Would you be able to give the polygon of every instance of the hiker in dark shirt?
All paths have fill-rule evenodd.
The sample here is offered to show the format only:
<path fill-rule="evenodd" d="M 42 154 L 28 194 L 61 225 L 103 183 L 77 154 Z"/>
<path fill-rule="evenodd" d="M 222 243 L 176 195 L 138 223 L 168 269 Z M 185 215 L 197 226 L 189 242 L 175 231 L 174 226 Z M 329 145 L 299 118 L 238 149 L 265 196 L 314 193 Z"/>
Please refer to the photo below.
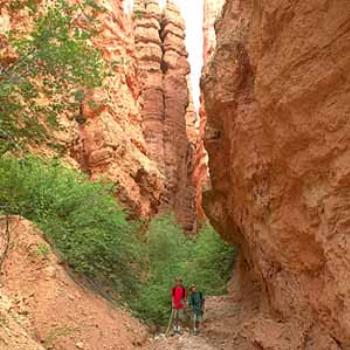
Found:
<path fill-rule="evenodd" d="M 188 301 L 188 303 L 192 311 L 193 323 L 193 331 L 196 335 L 199 331 L 199 327 L 202 320 L 205 300 L 201 291 L 197 290 L 196 286 L 192 285 L 190 289 L 190 293 Z"/>

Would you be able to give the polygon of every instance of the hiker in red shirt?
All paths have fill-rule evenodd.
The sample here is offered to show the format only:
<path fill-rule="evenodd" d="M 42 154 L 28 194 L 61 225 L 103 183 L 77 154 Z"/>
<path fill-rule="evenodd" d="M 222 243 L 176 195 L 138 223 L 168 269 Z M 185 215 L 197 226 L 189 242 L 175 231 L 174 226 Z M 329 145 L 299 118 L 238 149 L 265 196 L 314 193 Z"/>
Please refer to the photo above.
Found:
<path fill-rule="evenodd" d="M 183 311 L 186 305 L 187 292 L 186 291 L 185 287 L 183 286 L 183 282 L 181 278 L 177 278 L 175 284 L 175 285 L 172 289 L 172 303 L 173 313 L 174 327 L 174 331 L 175 333 L 179 333 L 181 332 L 180 323 L 183 318 Z"/>

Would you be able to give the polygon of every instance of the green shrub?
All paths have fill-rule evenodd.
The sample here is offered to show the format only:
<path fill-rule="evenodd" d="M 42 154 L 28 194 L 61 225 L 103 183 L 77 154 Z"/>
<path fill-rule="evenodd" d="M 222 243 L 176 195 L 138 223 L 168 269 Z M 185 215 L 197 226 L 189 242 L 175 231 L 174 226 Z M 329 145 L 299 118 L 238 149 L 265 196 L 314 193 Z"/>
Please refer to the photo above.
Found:
<path fill-rule="evenodd" d="M 230 277 L 235 253 L 234 249 L 223 242 L 214 230 L 209 226 L 204 227 L 195 238 L 186 236 L 180 226 L 176 224 L 172 216 L 168 215 L 153 219 L 148 225 L 147 235 L 138 236 L 140 221 L 127 221 L 125 213 L 116 202 L 114 195 L 115 189 L 111 185 L 91 182 L 84 176 L 78 172 L 63 166 L 56 160 L 47 161 L 37 158 L 30 157 L 20 160 L 3 157 L 0 161 L 0 207 L 4 213 L 21 215 L 37 224 L 48 238 L 60 252 L 67 263 L 76 271 L 86 276 L 103 287 L 108 287 L 120 294 L 123 301 L 127 301 L 137 316 L 151 323 L 162 325 L 167 321 L 171 305 L 170 290 L 177 276 L 182 276 L 187 287 L 194 282 L 207 295 L 217 295 L 225 293 L 227 281 Z M 46 255 L 45 251 L 41 249 L 39 253 Z"/>
<path fill-rule="evenodd" d="M 8 213 L 21 215 L 37 224 L 58 249 L 71 267 L 78 272 L 112 287 L 121 294 L 136 293 L 137 283 L 137 265 L 139 249 L 139 244 L 135 234 L 137 226 L 127 221 L 125 214 L 117 203 L 113 194 L 113 186 L 89 182 L 84 176 L 77 172 L 60 165 L 58 161 L 44 161 L 37 158 L 27 158 L 20 160 L 9 158 L 0 158 L 0 204 Z"/>
<path fill-rule="evenodd" d="M 198 285 L 205 295 L 219 295 L 226 292 L 226 286 L 231 274 L 235 250 L 223 241 L 211 226 L 204 227 L 195 238 L 189 238 L 175 222 L 172 216 L 168 215 L 151 221 L 147 235 L 146 254 L 148 273 L 146 279 L 142 285 L 139 297 L 131 303 L 138 316 L 154 324 L 165 324 L 168 318 L 171 307 L 170 291 L 176 277 L 181 276 L 187 288 L 192 283 Z"/>

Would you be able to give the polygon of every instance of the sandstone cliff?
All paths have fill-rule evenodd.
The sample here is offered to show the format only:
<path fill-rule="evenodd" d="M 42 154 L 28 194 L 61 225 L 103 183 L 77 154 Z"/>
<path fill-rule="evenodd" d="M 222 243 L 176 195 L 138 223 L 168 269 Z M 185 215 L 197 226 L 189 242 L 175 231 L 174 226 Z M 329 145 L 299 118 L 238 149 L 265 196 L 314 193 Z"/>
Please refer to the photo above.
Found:
<path fill-rule="evenodd" d="M 65 130 L 55 133 L 55 143 L 59 144 L 64 151 L 65 160 L 70 163 L 81 168 L 94 180 L 101 177 L 106 178 L 117 185 L 117 194 L 119 198 L 134 215 L 148 217 L 158 211 L 161 195 L 164 191 L 163 177 L 157 165 L 148 157 L 141 124 L 140 109 L 137 100 L 140 92 L 137 74 L 137 67 L 132 22 L 124 13 L 122 6 L 123 0 L 113 0 L 103 1 L 97 0 L 98 9 L 94 11 L 93 15 L 96 27 L 96 34 L 92 39 L 93 43 L 101 52 L 107 66 L 111 67 L 110 76 L 106 78 L 101 88 L 95 91 L 87 91 L 87 96 L 76 116 L 60 115 L 60 122 Z M 31 29 L 34 17 L 44 13 L 51 2 L 46 0 L 41 0 L 34 3 L 38 6 L 37 14 L 33 16 L 24 5 L 26 1 L 18 2 L 17 7 L 3 1 L 0 2 L 0 12 L 1 65 L 5 66 L 17 58 L 8 43 L 6 33 L 11 29 L 25 33 Z M 43 146 L 31 151 L 53 155 L 53 151 Z M 80 15 L 76 24 L 82 26 L 86 25 L 87 18 Z"/>
<path fill-rule="evenodd" d="M 195 171 L 194 178 L 197 185 L 196 190 L 196 198 L 198 217 L 205 217 L 202 206 L 202 193 L 209 185 L 208 155 L 204 145 L 205 132 L 207 121 L 207 116 L 205 108 L 205 102 L 204 95 L 201 93 L 200 101 L 199 120 L 200 118 L 199 127 L 199 135 L 195 155 Z M 219 17 L 225 0 L 207 0 L 203 2 L 203 75 L 207 69 L 216 45 L 216 36 L 214 26 L 216 21 Z"/>
<path fill-rule="evenodd" d="M 162 12 L 156 0 L 135 1 L 134 18 L 123 13 L 123 0 L 98 0 L 93 16 L 96 22 L 96 34 L 92 38 L 92 42 L 100 51 L 111 73 L 104 81 L 102 87 L 93 91 L 86 91 L 86 96 L 77 115 L 60 115 L 59 118 L 64 130 L 54 132 L 54 140 L 64 151 L 64 159 L 69 163 L 85 171 L 92 180 L 103 178 L 116 184 L 116 195 L 133 216 L 148 218 L 159 212 L 167 210 L 175 210 L 177 218 L 186 230 L 192 231 L 196 230 L 195 189 L 192 176 L 193 170 L 192 161 L 193 153 L 186 126 L 186 111 L 190 104 L 187 79 L 190 71 L 184 41 L 185 33 L 184 22 L 178 8 L 170 1 Z M 5 66 L 16 60 L 16 56 L 7 42 L 6 34 L 11 28 L 26 33 L 32 28 L 33 18 L 23 5 L 16 9 L 0 0 L 0 16 L 1 64 Z M 36 1 L 38 7 L 37 16 L 45 12 L 50 2 L 46 0 Z M 43 146 L 31 151 L 49 155 L 55 154 L 47 147 Z M 84 27 L 88 19 L 79 15 L 77 25 Z"/>
<path fill-rule="evenodd" d="M 241 246 L 240 281 L 242 297 L 252 285 L 257 285 L 261 312 L 268 311 L 258 322 L 252 322 L 248 335 L 253 349 L 350 349 L 350 279 L 349 203 L 350 199 L 349 146 L 350 83 L 349 79 L 350 59 L 350 4 L 347 0 L 290 2 L 286 0 L 273 0 L 257 3 L 253 1 L 228 0 L 225 5 L 222 19 L 217 24 L 217 48 L 202 80 L 208 118 L 206 137 L 212 188 L 205 196 L 206 212 L 223 236 Z"/>
<path fill-rule="evenodd" d="M 185 28 L 184 21 L 177 6 L 169 0 L 162 12 L 156 0 L 140 0 L 135 2 L 134 16 L 135 28 L 135 37 L 139 67 L 139 74 L 141 90 L 140 100 L 143 130 L 149 156 L 157 164 L 165 179 L 165 190 L 161 198 L 160 211 L 174 209 L 177 219 L 187 231 L 194 231 L 196 227 L 196 215 L 194 203 L 195 195 L 192 174 L 193 149 L 187 133 L 186 122 L 186 112 L 190 102 L 187 78 L 190 71 L 184 39 L 185 35 Z"/>
<path fill-rule="evenodd" d="M 88 172 L 92 179 L 96 179 L 102 176 L 116 183 L 118 187 L 118 197 L 137 216 L 148 217 L 157 212 L 164 185 L 161 173 L 157 165 L 148 156 L 142 130 L 140 111 L 137 101 L 140 92 L 137 75 L 137 66 L 132 24 L 123 12 L 121 0 L 111 0 L 107 4 L 101 3 L 106 10 L 99 14 L 100 27 L 93 44 L 100 49 L 106 62 L 113 63 L 113 75 L 106 80 L 102 89 L 91 92 L 82 108 L 82 117 L 84 121 L 78 128 L 78 134 L 71 152 L 72 157 L 78 160 L 81 167 Z M 95 108 L 90 108 L 92 100 Z"/>

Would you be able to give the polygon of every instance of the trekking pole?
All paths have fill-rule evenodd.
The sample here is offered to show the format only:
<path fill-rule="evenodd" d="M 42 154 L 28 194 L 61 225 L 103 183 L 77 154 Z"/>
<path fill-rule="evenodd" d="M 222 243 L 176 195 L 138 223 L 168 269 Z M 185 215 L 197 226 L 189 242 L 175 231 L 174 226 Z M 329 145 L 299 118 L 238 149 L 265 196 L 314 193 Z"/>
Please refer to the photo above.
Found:
<path fill-rule="evenodd" d="M 169 321 L 168 326 L 166 330 L 165 334 L 166 338 L 171 328 L 173 321 L 174 313 L 174 309 L 172 306 L 172 309 Z"/>

